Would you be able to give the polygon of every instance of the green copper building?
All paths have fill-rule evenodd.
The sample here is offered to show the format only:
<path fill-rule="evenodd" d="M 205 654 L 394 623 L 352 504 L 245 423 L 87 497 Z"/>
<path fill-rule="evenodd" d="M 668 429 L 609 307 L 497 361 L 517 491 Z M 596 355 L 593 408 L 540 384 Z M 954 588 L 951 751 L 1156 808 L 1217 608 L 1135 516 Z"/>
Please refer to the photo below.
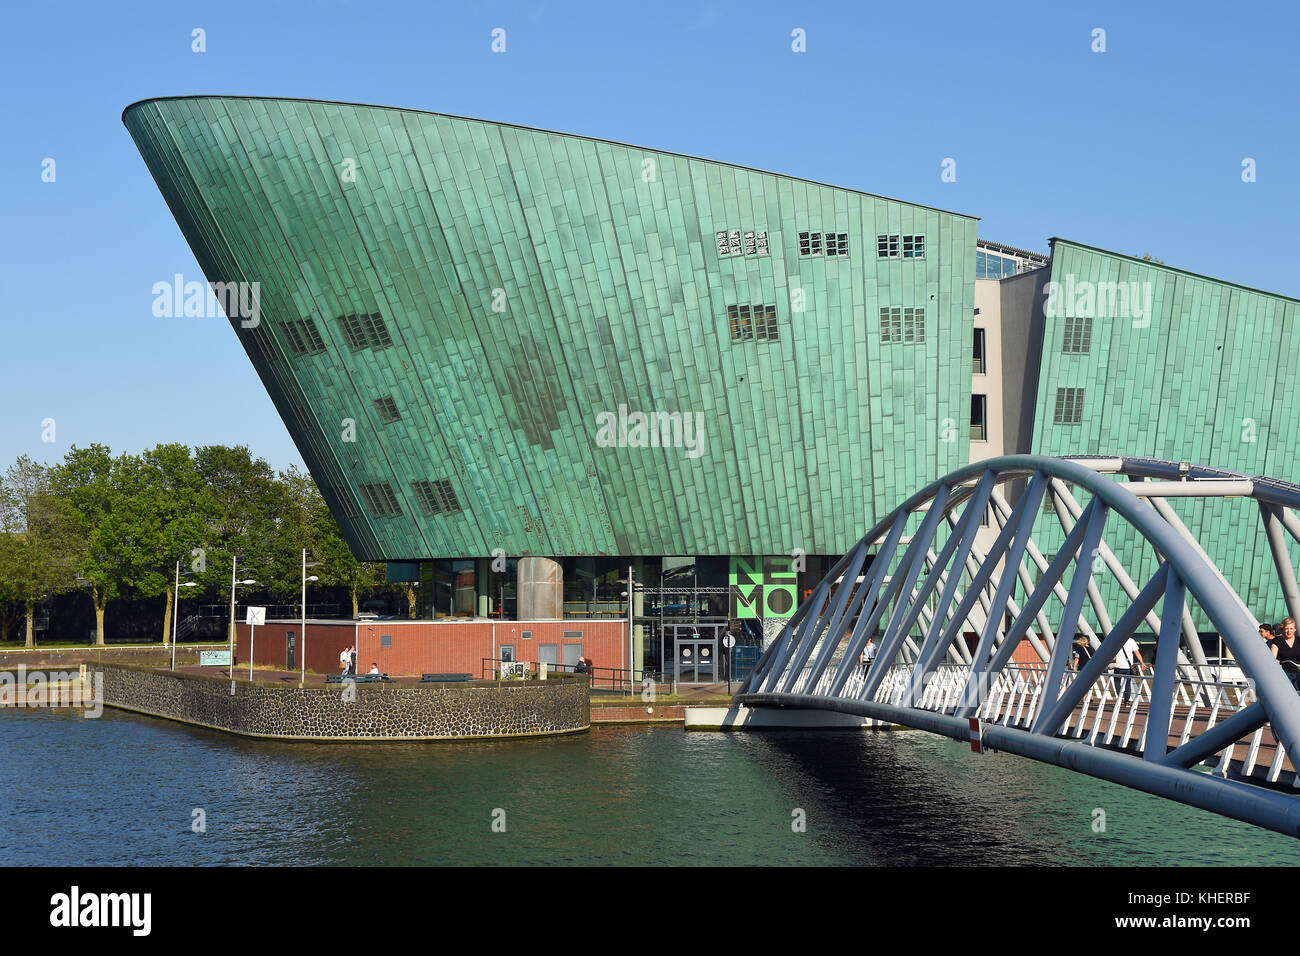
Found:
<path fill-rule="evenodd" d="M 626 614 L 626 576 L 649 588 L 632 605 L 648 663 L 664 648 L 670 622 L 783 619 L 834 559 L 907 495 L 969 461 L 1008 453 L 1153 455 L 1285 476 L 1300 437 L 1294 389 L 1256 374 L 1259 357 L 1293 354 L 1296 302 L 1057 239 L 1051 257 L 976 239 L 976 218 L 753 169 L 624 144 L 420 111 L 312 101 L 227 97 L 149 99 L 126 108 L 123 118 L 210 283 L 258 284 L 259 315 L 230 320 L 357 556 L 389 562 L 391 580 L 419 580 L 420 613 L 546 617 Z M 1220 531 L 1246 577 L 1255 551 L 1226 523 Z"/>
<path fill-rule="evenodd" d="M 734 557 L 809 555 L 805 574 L 816 578 L 820 555 L 838 555 L 912 488 L 966 462 L 976 224 L 972 217 L 716 162 L 615 143 L 418 111 L 305 101 L 204 97 L 149 100 L 128 107 L 123 118 L 210 282 L 260 283 L 260 321 L 231 322 L 358 557 L 395 562 L 455 561 L 433 585 L 463 592 L 469 570 L 479 606 L 499 597 L 490 557 L 564 559 L 566 596 L 608 598 L 600 579 L 631 564 L 652 584 L 655 563 L 726 588 Z M 430 614 L 465 606 L 446 590 L 426 595 Z"/>

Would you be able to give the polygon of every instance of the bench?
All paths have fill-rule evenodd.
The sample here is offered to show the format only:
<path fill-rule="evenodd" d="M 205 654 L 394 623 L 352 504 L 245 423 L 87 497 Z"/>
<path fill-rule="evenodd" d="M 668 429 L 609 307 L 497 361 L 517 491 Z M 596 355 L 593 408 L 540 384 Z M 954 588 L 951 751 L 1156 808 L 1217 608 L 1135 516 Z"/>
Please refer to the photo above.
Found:
<path fill-rule="evenodd" d="M 380 683 L 388 680 L 387 675 L 383 674 L 376 675 L 370 674 L 349 675 L 347 676 L 335 674 L 326 675 L 326 684 L 338 684 L 346 682 L 367 683 Z"/>
<path fill-rule="evenodd" d="M 464 682 L 472 680 L 472 675 L 467 673 L 460 673 L 434 674 L 426 673 L 421 676 L 421 683 L 448 682 Z"/>

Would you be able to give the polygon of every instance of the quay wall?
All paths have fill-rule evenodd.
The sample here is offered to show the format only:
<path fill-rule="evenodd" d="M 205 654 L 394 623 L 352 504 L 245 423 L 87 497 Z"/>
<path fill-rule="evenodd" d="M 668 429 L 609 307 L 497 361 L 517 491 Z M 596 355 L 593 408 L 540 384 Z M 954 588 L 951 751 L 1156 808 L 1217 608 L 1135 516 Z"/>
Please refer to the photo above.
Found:
<path fill-rule="evenodd" d="M 298 687 L 296 682 L 282 686 L 124 666 L 95 667 L 104 675 L 104 705 L 252 737 L 327 741 L 437 740 L 537 736 L 581 731 L 590 728 L 589 687 L 585 677 L 564 677 L 544 681 L 476 682 L 425 685 L 367 684 Z"/>

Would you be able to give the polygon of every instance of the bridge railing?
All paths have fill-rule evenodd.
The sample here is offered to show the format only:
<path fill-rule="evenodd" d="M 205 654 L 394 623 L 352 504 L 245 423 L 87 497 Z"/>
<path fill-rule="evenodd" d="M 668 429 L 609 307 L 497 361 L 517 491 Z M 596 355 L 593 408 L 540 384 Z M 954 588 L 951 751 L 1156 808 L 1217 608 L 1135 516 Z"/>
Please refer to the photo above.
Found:
<path fill-rule="evenodd" d="M 1063 736 L 1097 746 L 1126 750 L 1146 748 L 1144 712 L 1149 710 L 1153 686 L 1152 677 L 1108 671 L 1093 683 L 1061 732 Z M 1202 733 L 1251 705 L 1257 698 L 1250 684 L 1179 677 L 1174 689 L 1176 723 L 1177 747 L 1187 743 L 1196 727 Z M 1010 665 L 990 677 L 977 714 L 982 721 L 1020 729 L 1031 727 L 1041 708 L 1048 671 L 1046 664 Z M 944 664 L 929 674 L 913 707 L 945 714 L 956 714 L 970 678 L 970 667 Z M 1266 744 L 1262 726 L 1245 743 L 1248 750 L 1237 772 L 1246 777 L 1259 776 L 1256 765 L 1262 752 L 1272 746 L 1272 754 L 1262 780 L 1277 784 L 1288 755 L 1279 739 Z M 913 665 L 901 664 L 893 666 L 877 688 L 872 700 L 897 706 L 903 703 L 912 685 Z M 827 668 L 812 688 L 807 685 L 809 670 L 794 684 L 795 692 L 814 696 L 829 692 L 844 661 Z M 859 664 L 850 664 L 852 671 L 839 696 L 860 699 L 868 671 Z M 1214 772 L 1221 774 L 1228 772 L 1237 747 L 1224 749 Z M 1068 671 L 1062 678 L 1062 690 L 1075 680 L 1077 673 Z M 1300 790 L 1300 776 L 1292 785 Z"/>

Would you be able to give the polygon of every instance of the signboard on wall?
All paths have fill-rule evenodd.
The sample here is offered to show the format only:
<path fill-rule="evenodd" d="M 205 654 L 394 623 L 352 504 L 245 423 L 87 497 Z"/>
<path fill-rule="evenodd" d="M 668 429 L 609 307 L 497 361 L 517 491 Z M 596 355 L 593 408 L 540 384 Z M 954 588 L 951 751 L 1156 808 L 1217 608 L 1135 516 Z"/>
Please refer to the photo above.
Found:
<path fill-rule="evenodd" d="M 797 573 L 793 568 L 794 559 L 788 556 L 732 556 L 730 560 L 729 581 L 731 593 L 731 617 L 741 619 L 784 619 L 792 616 L 797 605 Z"/>

